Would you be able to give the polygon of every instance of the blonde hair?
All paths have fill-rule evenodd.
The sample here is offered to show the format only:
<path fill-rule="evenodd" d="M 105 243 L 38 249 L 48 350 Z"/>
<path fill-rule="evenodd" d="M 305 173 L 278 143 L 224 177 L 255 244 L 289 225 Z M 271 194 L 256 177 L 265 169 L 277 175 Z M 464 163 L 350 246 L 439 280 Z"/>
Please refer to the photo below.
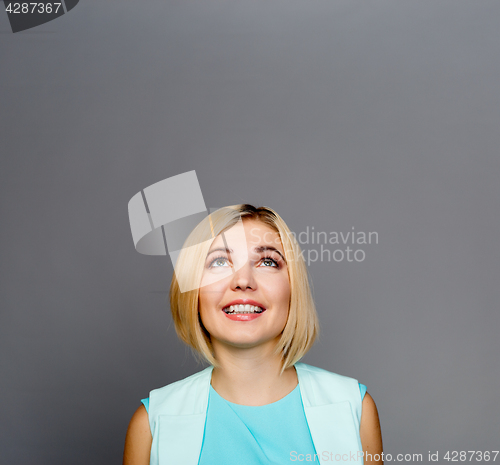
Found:
<path fill-rule="evenodd" d="M 201 322 L 199 315 L 199 287 L 207 254 L 214 239 L 222 232 L 232 227 L 240 220 L 253 219 L 267 225 L 279 234 L 287 263 L 291 292 L 288 318 L 274 353 L 282 356 L 282 372 L 300 360 L 313 344 L 319 332 L 319 325 L 315 306 L 310 287 L 306 265 L 295 237 L 281 217 L 269 207 L 257 207 L 247 204 L 240 204 L 219 209 L 202 220 L 189 235 L 177 260 L 170 288 L 170 306 L 177 335 L 184 342 L 193 349 L 195 356 L 217 368 L 218 364 L 214 356 L 209 334 Z"/>

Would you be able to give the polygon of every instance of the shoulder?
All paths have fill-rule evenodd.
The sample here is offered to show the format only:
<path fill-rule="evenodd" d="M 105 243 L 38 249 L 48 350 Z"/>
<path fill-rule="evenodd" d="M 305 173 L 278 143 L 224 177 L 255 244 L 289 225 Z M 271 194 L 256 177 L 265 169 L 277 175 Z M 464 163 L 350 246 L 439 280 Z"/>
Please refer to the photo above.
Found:
<path fill-rule="evenodd" d="M 329 403 L 337 403 L 347 401 L 351 403 L 358 417 L 361 415 L 361 398 L 358 380 L 325 370 L 324 369 L 301 363 L 295 364 L 298 377 L 304 404 L 308 406 L 319 405 Z"/>
<path fill-rule="evenodd" d="M 149 431 L 148 414 L 144 405 L 141 405 L 134 413 L 129 424 L 129 429 L 133 429 L 134 431 L 139 430 L 143 431 L 145 428 L 148 433 Z"/>
<path fill-rule="evenodd" d="M 361 426 L 366 425 L 378 425 L 379 421 L 378 412 L 376 405 L 371 395 L 366 391 L 362 404 L 362 409 Z"/>
<path fill-rule="evenodd" d="M 211 375 L 213 367 L 209 366 L 203 370 L 188 377 L 151 391 L 149 398 L 149 407 L 150 423 L 154 422 L 157 416 L 161 414 L 179 415 L 184 414 L 193 414 L 202 410 L 202 406 L 208 401 L 208 397 Z"/>
<path fill-rule="evenodd" d="M 126 434 L 123 464 L 149 464 L 151 444 L 152 444 L 152 437 L 149 425 L 148 414 L 144 406 L 142 404 L 134 413 L 130 421 Z"/>
<path fill-rule="evenodd" d="M 348 403 L 352 411 L 357 429 L 359 429 L 362 411 L 362 400 L 358 381 L 353 378 L 334 373 L 324 369 L 301 363 L 295 364 L 299 380 L 299 385 L 302 385 L 301 392 L 304 407 L 308 407 L 332 404 Z"/>
<path fill-rule="evenodd" d="M 371 395 L 367 392 L 366 393 L 363 402 L 363 408 L 365 408 L 376 412 L 376 406 L 374 401 Z"/>

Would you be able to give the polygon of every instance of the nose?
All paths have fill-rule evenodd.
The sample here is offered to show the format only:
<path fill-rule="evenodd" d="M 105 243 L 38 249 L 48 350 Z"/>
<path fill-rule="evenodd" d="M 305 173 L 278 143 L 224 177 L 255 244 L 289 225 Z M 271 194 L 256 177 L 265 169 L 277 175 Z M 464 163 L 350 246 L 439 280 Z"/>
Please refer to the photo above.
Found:
<path fill-rule="evenodd" d="M 247 261 L 242 267 L 235 271 L 232 277 L 231 287 L 233 291 L 239 289 L 242 290 L 255 290 L 257 287 L 257 285 L 251 264 Z"/>

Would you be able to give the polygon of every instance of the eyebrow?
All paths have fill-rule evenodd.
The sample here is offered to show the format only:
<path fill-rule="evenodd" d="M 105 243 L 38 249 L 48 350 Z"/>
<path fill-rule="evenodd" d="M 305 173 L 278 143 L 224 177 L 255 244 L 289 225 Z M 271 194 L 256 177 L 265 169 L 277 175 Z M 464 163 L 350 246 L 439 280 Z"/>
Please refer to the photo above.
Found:
<path fill-rule="evenodd" d="M 213 253 L 218 252 L 224 252 L 230 254 L 234 251 L 233 250 L 228 248 L 220 247 L 222 248 L 218 248 L 211 250 L 207 253 L 207 257 Z"/>
<path fill-rule="evenodd" d="M 261 246 L 253 249 L 253 251 L 257 253 L 261 253 L 267 251 L 273 251 L 280 255 L 280 256 L 286 264 L 287 262 L 285 258 L 281 252 L 276 248 L 272 246 Z M 207 255 L 207 257 L 213 253 L 218 252 L 224 252 L 229 254 L 233 253 L 233 250 L 229 248 L 220 247 L 209 251 Z"/>
<path fill-rule="evenodd" d="M 267 251 L 273 251 L 280 255 L 282 259 L 285 263 L 286 264 L 287 262 L 285 258 L 281 252 L 276 248 L 272 246 L 263 246 L 259 247 L 256 247 L 254 250 L 255 252 L 260 253 Z"/>

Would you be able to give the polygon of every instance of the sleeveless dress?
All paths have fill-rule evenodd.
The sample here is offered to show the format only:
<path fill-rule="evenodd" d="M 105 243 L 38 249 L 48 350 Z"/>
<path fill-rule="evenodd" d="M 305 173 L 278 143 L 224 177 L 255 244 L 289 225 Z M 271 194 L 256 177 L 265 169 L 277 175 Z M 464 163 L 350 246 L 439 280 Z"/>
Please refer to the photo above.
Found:
<path fill-rule="evenodd" d="M 292 461 L 313 461 L 316 452 L 306 419 L 300 393 L 299 385 L 285 397 L 273 403 L 261 406 L 248 406 L 232 403 L 221 397 L 210 385 L 207 415 L 201 452 L 198 465 L 234 465 L 234 463 L 243 463 L 247 465 L 275 465 L 288 464 Z M 363 399 L 367 389 L 365 385 L 359 383 L 360 392 Z M 141 400 L 149 414 L 149 398 Z"/>

